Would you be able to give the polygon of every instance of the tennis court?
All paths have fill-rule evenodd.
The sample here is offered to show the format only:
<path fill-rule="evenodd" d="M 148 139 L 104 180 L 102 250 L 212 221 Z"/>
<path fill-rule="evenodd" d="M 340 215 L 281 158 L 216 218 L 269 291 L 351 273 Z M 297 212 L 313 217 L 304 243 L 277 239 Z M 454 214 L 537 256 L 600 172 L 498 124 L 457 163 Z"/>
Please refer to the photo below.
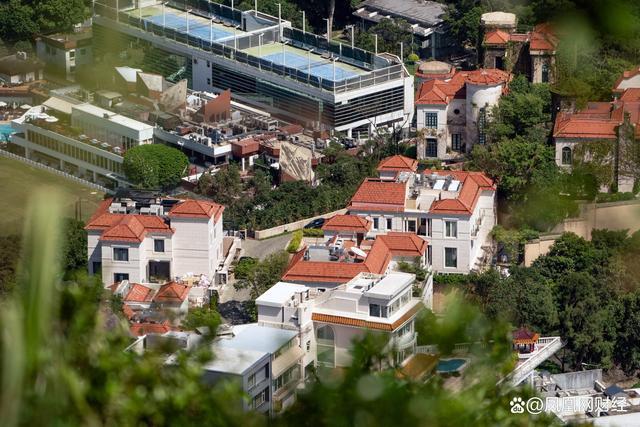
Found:
<path fill-rule="evenodd" d="M 234 34 L 233 30 L 217 23 L 210 24 L 208 19 L 189 13 L 188 24 L 189 35 L 207 41 L 212 40 L 214 41 L 228 37 Z M 156 8 L 143 9 L 143 20 L 162 26 L 173 29 L 183 34 L 187 34 L 187 18 L 186 13 L 178 13 L 165 11 L 164 17 L 160 9 Z M 148 12 L 152 11 L 151 16 Z M 132 15 L 135 15 L 135 11 Z"/>
<path fill-rule="evenodd" d="M 329 81 L 341 81 L 367 73 L 365 71 L 345 63 L 336 62 L 335 67 L 335 80 L 334 79 L 334 68 L 332 61 L 315 53 L 309 55 L 307 51 L 287 45 L 283 48 L 282 43 L 274 43 L 244 50 L 245 53 L 263 58 L 276 64 L 298 69 L 305 72 L 308 70 L 311 75 Z"/>

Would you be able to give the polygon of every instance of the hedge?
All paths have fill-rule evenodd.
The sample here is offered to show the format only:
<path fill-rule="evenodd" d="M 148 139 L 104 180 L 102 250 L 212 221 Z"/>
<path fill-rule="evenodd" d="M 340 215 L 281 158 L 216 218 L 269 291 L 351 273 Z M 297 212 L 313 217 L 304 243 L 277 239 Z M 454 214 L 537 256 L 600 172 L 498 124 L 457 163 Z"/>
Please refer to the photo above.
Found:
<path fill-rule="evenodd" d="M 293 234 L 292 238 L 289 243 L 287 247 L 287 252 L 292 253 L 293 253 L 297 252 L 302 240 L 303 234 L 302 230 L 298 230 L 293 233 Z"/>
<path fill-rule="evenodd" d="M 324 237 L 324 231 L 321 229 L 315 228 L 305 229 L 307 228 L 303 229 L 303 236 L 308 237 Z"/>

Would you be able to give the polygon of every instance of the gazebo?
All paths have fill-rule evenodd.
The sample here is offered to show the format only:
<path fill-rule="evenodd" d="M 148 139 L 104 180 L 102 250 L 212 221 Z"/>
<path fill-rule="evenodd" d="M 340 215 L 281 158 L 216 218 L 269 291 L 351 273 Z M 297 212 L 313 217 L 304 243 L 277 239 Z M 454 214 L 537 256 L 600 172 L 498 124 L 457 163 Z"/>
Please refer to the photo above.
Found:
<path fill-rule="evenodd" d="M 524 327 L 522 327 L 512 332 L 512 337 L 513 349 L 520 354 L 525 354 L 534 352 L 538 343 L 539 335 L 538 333 L 535 333 Z"/>

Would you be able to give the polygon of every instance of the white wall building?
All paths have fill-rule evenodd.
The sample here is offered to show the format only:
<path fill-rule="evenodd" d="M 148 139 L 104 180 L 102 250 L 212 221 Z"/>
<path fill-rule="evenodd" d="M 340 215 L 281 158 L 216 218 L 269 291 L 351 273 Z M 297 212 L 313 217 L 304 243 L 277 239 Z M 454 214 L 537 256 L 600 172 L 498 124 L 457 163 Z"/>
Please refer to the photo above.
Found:
<path fill-rule="evenodd" d="M 139 200 L 125 199 L 119 200 L 107 199 L 87 223 L 88 239 L 89 269 L 90 274 L 102 274 L 103 282 L 108 285 L 112 283 L 126 280 L 137 283 L 164 283 L 174 278 L 204 274 L 211 280 L 217 280 L 216 273 L 220 265 L 224 261 L 222 217 L 224 207 L 218 204 L 197 200 L 163 200 L 151 199 Z"/>
<path fill-rule="evenodd" d="M 487 141 L 484 130 L 491 107 L 497 104 L 501 96 L 505 91 L 511 75 L 499 69 L 482 69 L 473 71 L 457 71 L 452 76 L 446 75 L 424 81 L 419 88 L 416 97 L 416 121 L 418 131 L 423 133 L 424 143 L 419 145 L 418 156 L 443 159 L 454 158 L 471 151 L 474 144 L 483 144 Z M 424 78 L 428 78 L 428 74 L 420 74 Z"/>
<path fill-rule="evenodd" d="M 93 63 L 92 44 L 92 32 L 90 28 L 81 28 L 77 31 L 71 33 L 63 34 L 43 35 L 36 39 L 36 51 L 38 58 L 46 63 L 46 71 L 59 75 L 69 80 L 74 81 L 77 68 L 89 64 Z"/>
<path fill-rule="evenodd" d="M 27 158 L 35 160 L 82 178 L 108 186 L 128 186 L 122 166 L 124 151 L 140 144 L 153 143 L 154 127 L 86 103 L 75 103 L 59 98 L 52 97 L 43 104 L 30 109 L 21 117 L 12 121 L 11 125 L 14 132 L 11 139 L 11 144 L 18 147 L 22 154 Z M 69 116 L 73 126 L 79 129 L 80 135 L 70 129 L 68 125 L 60 120 L 68 120 Z"/>
<path fill-rule="evenodd" d="M 350 214 L 362 216 L 372 221 L 371 234 L 382 235 L 392 232 L 406 232 L 415 233 L 427 241 L 427 262 L 437 273 L 468 273 L 484 263 L 491 243 L 490 232 L 497 222 L 496 211 L 496 189 L 494 183 L 485 175 L 479 172 L 426 170 L 418 174 L 414 167 L 407 167 L 402 171 L 398 171 L 395 179 L 369 179 L 363 182 L 352 198 L 348 209 Z M 386 159 L 381 162 L 381 167 L 390 160 Z"/>
<path fill-rule="evenodd" d="M 94 28 L 96 55 L 109 52 L 111 37 L 123 38 L 128 41 L 156 47 L 166 54 L 179 58 L 185 66 L 181 73 L 188 79 L 191 88 L 198 91 L 219 92 L 230 89 L 234 99 L 249 104 L 290 121 L 328 131 L 335 130 L 352 136 L 369 134 L 380 126 L 410 127 L 413 115 L 414 86 L 413 79 L 398 57 L 387 54 L 377 54 L 335 43 L 327 44 L 325 38 L 292 27 L 291 23 L 255 10 L 244 11 L 213 3 L 208 4 L 206 10 L 201 10 L 193 5 L 187 7 L 174 2 L 141 9 L 142 19 L 136 9 L 125 9 L 124 1 L 119 12 L 113 3 L 101 1 L 95 3 Z M 177 17 L 189 16 L 190 28 L 196 29 L 186 36 L 188 30 L 168 25 L 163 28 L 163 12 L 168 23 Z M 201 28 L 212 28 L 205 35 Z"/>
<path fill-rule="evenodd" d="M 282 411 L 295 402 L 295 392 L 302 379 L 302 367 L 301 362 L 304 352 L 300 346 L 299 335 L 296 331 L 267 327 L 257 324 L 234 325 L 231 337 L 218 339 L 214 344 L 214 354 L 221 348 L 223 355 L 231 356 L 230 351 L 243 352 L 256 352 L 267 355 L 266 359 L 260 356 L 258 363 L 251 363 L 251 368 L 243 372 L 243 388 L 250 396 L 249 402 L 246 408 L 265 413 L 274 414 Z M 242 360 L 224 360 L 216 359 L 205 368 L 209 371 L 231 371 L 230 366 L 242 364 Z M 251 359 L 256 359 L 257 354 L 253 354 Z"/>
<path fill-rule="evenodd" d="M 385 276 L 366 273 L 361 273 L 347 283 L 321 293 L 315 288 L 280 281 L 256 300 L 259 324 L 270 327 L 291 329 L 299 332 L 301 347 L 305 352 L 302 361 L 306 374 L 312 366 L 345 367 L 351 363 L 350 351 L 354 339 L 362 337 L 368 330 L 388 335 L 390 347 L 397 351 L 397 361 L 401 362 L 414 352 L 417 338 L 414 326 L 415 315 L 424 307 L 420 299 L 412 297 L 412 288 L 415 276 L 407 273 L 392 272 Z"/>

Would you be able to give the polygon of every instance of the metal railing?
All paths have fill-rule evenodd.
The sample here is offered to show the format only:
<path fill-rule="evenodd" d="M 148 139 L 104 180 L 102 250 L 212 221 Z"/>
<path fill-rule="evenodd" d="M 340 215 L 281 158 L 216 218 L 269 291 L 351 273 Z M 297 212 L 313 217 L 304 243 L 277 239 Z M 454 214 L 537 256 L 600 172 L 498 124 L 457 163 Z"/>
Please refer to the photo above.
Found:
<path fill-rule="evenodd" d="M 94 3 L 94 14 L 146 32 L 161 37 L 226 58 L 236 63 L 241 63 L 257 69 L 261 72 L 267 72 L 291 79 L 309 86 L 335 93 L 344 93 L 407 77 L 406 73 L 402 64 L 395 64 L 340 81 L 335 81 L 317 76 L 300 69 L 290 67 L 248 54 L 223 43 L 207 40 L 191 35 L 181 31 L 154 23 L 126 12 L 116 12 L 112 7 L 98 3 Z"/>
<path fill-rule="evenodd" d="M 523 361 L 508 375 L 502 381 L 508 381 L 511 385 L 515 386 L 519 384 L 538 366 L 558 351 L 563 345 L 560 337 L 545 337 L 539 339 L 538 343 L 544 342 L 544 344 L 527 359 Z"/>
<path fill-rule="evenodd" d="M 9 158 L 21 161 L 32 166 L 51 172 L 80 184 L 96 190 L 101 191 L 108 194 L 114 194 L 113 190 L 107 188 L 100 185 L 83 179 L 51 167 L 15 154 L 7 151 L 3 149 L 0 149 L 0 155 Z"/>

